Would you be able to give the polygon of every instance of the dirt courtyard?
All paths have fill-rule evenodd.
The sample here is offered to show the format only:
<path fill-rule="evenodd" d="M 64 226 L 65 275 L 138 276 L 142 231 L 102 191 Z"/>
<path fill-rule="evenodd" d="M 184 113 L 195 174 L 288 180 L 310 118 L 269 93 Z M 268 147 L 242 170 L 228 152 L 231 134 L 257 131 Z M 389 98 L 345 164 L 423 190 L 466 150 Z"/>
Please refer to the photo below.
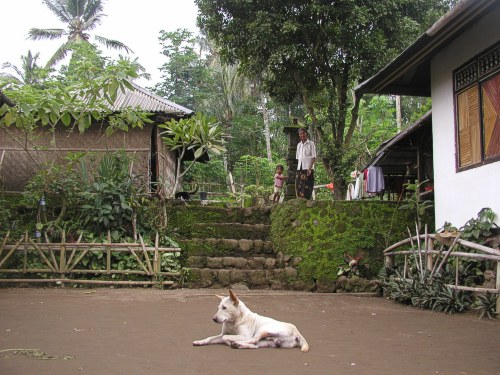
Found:
<path fill-rule="evenodd" d="M 238 350 L 222 345 L 194 347 L 191 341 L 220 333 L 220 326 L 211 320 L 219 301 L 213 294 L 227 294 L 226 290 L 79 289 L 78 289 L 4 288 L 0 290 L 0 375 L 64 375 L 81 374 L 104 375 L 231 374 L 330 374 L 403 375 L 460 374 L 487 375 L 500 374 L 500 321 L 479 320 L 476 314 L 446 315 L 399 305 L 379 297 L 335 294 L 322 294 L 264 291 L 235 291 L 252 311 L 295 324 L 310 343 L 310 353 L 301 353 L 299 349 L 276 349 Z"/>

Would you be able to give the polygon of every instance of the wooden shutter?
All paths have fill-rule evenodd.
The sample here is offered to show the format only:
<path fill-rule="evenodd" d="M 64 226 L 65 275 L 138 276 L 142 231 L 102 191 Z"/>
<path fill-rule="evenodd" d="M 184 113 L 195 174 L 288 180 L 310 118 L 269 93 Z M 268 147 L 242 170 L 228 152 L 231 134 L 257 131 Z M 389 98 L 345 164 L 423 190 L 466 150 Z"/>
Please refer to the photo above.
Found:
<path fill-rule="evenodd" d="M 480 127 L 480 116 L 479 95 L 478 86 L 476 85 L 457 95 L 458 127 L 459 164 L 459 167 L 463 167 L 475 164 L 481 162 L 481 150 Z"/>
<path fill-rule="evenodd" d="M 485 155 L 485 159 L 493 158 L 499 156 L 500 156 L 500 74 L 497 75 L 489 79 L 482 84 L 482 107 L 483 113 L 484 135 Z"/>

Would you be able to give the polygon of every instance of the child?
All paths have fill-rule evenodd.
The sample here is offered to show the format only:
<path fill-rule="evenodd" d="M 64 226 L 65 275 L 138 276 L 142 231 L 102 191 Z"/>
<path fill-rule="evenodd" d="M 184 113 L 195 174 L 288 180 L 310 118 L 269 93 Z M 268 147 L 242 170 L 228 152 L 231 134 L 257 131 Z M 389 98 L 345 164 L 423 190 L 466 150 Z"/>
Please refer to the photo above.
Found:
<path fill-rule="evenodd" d="M 280 196 L 284 181 L 287 177 L 282 175 L 283 171 L 283 165 L 280 164 L 276 166 L 276 172 L 274 176 L 274 192 L 273 203 L 278 203 L 280 200 Z"/>

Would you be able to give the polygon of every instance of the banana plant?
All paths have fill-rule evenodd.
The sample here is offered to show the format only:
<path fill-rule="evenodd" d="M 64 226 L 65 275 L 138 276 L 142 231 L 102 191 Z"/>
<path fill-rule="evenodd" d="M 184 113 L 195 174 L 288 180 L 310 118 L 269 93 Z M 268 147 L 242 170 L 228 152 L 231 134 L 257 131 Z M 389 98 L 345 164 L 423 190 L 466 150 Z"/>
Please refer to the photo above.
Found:
<path fill-rule="evenodd" d="M 182 178 L 204 154 L 212 154 L 219 155 L 226 152 L 223 128 L 220 124 L 209 118 L 203 114 L 199 113 L 194 116 L 177 120 L 173 119 L 159 126 L 163 130 L 160 134 L 165 145 L 172 151 L 177 152 L 177 165 L 174 185 L 166 192 L 167 198 L 172 198 L 175 194 Z M 192 160 L 185 164 L 184 169 L 182 164 L 188 152 L 192 152 L 194 156 Z"/>

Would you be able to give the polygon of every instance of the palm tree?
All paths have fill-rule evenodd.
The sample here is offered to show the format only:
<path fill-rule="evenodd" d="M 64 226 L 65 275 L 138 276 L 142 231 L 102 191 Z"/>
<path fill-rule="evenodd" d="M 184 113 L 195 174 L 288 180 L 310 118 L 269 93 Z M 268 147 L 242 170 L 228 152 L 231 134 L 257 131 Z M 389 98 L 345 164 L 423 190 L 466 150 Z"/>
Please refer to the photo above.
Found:
<path fill-rule="evenodd" d="M 39 52 L 33 55 L 29 49 L 26 56 L 21 56 L 21 60 L 22 64 L 20 68 L 10 62 L 6 62 L 2 64 L 2 69 L 9 69 L 13 70 L 16 74 L 6 73 L 0 73 L 0 76 L 8 80 L 9 81 L 24 85 L 29 84 L 34 84 L 38 82 L 41 67 L 37 65 L 37 60 L 39 57 Z"/>
<path fill-rule="evenodd" d="M 43 0 L 43 2 L 63 23 L 67 24 L 67 29 L 44 29 L 32 28 L 28 34 L 30 39 L 34 40 L 51 39 L 58 39 L 67 35 L 67 40 L 55 53 L 46 64 L 46 67 L 52 67 L 66 56 L 69 50 L 70 45 L 76 43 L 88 42 L 90 37 L 88 31 L 92 30 L 101 23 L 102 18 L 106 15 L 102 13 L 103 7 L 103 0 Z M 127 52 L 132 52 L 130 48 L 118 41 L 109 39 L 95 35 L 94 39 L 108 48 L 121 49 Z"/>

